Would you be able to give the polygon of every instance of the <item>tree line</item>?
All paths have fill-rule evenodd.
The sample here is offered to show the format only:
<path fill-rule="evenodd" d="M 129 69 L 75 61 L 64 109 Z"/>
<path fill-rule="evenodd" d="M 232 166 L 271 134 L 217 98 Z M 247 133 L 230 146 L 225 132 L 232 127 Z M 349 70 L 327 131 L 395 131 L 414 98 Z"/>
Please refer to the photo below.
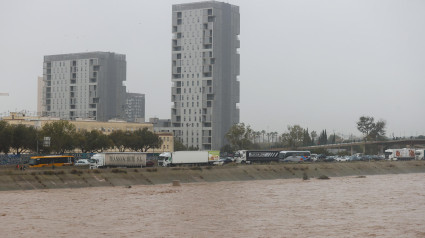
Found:
<path fill-rule="evenodd" d="M 287 126 L 287 131 L 279 135 L 277 132 L 272 132 L 266 133 L 264 130 L 259 132 L 254 131 L 250 126 L 243 123 L 239 123 L 232 126 L 225 136 L 229 144 L 226 145 L 220 150 L 229 152 L 244 149 L 249 149 L 253 150 L 258 149 L 263 149 L 265 143 L 270 148 L 288 148 L 295 149 L 299 147 L 330 144 L 341 143 L 344 139 L 334 133 L 328 135 L 327 130 L 322 130 L 319 135 L 316 131 L 309 132 L 309 128 L 303 128 L 299 125 L 291 125 Z M 380 120 L 375 122 L 374 117 L 365 116 L 361 116 L 356 124 L 357 128 L 363 135 L 363 141 L 374 140 L 386 140 L 385 132 L 386 121 Z M 257 138 L 262 135 L 263 135 L 262 144 Z M 268 139 L 266 142 L 264 139 L 264 135 L 267 135 Z"/>
<path fill-rule="evenodd" d="M 121 152 L 128 151 L 146 151 L 152 148 L 161 148 L 162 142 L 160 137 L 146 128 L 133 131 L 126 131 L 118 130 L 114 131 L 108 135 L 96 130 L 88 131 L 85 130 L 77 131 L 75 125 L 67 121 L 62 121 L 48 122 L 39 130 L 33 127 L 20 124 L 10 124 L 5 121 L 0 121 L 0 153 L 14 153 L 19 154 L 29 152 L 39 152 L 43 154 L 73 152 L 77 149 L 83 153 L 90 153 L 101 152 L 110 149 L 117 149 Z M 45 137 L 50 137 L 50 143 L 44 140 Z"/>

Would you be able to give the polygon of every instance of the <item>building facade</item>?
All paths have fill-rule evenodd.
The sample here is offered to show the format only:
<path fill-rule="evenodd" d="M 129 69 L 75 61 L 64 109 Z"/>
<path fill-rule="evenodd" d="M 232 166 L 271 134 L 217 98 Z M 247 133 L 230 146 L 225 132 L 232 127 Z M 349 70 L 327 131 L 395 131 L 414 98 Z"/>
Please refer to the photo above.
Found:
<path fill-rule="evenodd" d="M 135 93 L 127 93 L 126 96 L 126 102 L 124 112 L 125 110 L 125 116 L 126 121 L 131 122 L 138 122 L 142 123 L 145 122 L 145 94 Z"/>
<path fill-rule="evenodd" d="M 237 78 L 240 70 L 240 58 L 237 50 L 240 45 L 238 36 L 240 32 L 240 22 L 239 7 L 227 3 L 212 1 L 173 5 L 172 10 L 172 31 L 173 35 L 172 44 L 172 87 L 171 100 L 174 104 L 171 110 L 171 124 L 175 137 L 187 146 L 197 147 L 201 150 L 219 149 L 226 144 L 225 135 L 233 124 L 239 123 L 239 109 L 238 109 L 240 85 Z"/>
<path fill-rule="evenodd" d="M 58 117 L 67 120 L 74 120 L 77 118 L 90 118 L 99 121 L 106 121 L 113 118 L 123 118 L 126 96 L 126 91 L 123 83 L 126 79 L 126 62 L 125 55 L 106 52 L 91 52 L 87 53 L 83 53 L 56 55 L 44 56 L 43 75 L 44 84 L 42 100 L 42 116 Z"/>
<path fill-rule="evenodd" d="M 43 77 L 38 77 L 37 82 L 37 115 L 40 116 L 42 115 L 43 110 L 45 110 L 45 108 L 43 106 L 43 97 L 45 94 L 44 90 L 46 89 L 44 82 Z"/>

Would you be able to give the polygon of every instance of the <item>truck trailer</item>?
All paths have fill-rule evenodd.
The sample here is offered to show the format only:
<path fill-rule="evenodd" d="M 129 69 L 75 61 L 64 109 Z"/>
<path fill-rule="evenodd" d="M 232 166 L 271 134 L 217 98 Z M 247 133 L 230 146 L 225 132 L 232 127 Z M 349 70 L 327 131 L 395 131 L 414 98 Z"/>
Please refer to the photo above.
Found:
<path fill-rule="evenodd" d="M 279 161 L 279 151 L 256 151 L 240 150 L 235 153 L 235 162 L 238 163 L 246 163 L 248 164 L 256 162 L 263 163 L 261 162 L 266 162 Z"/>
<path fill-rule="evenodd" d="M 93 155 L 89 161 L 91 169 L 99 168 L 112 167 L 146 167 L 146 162 L 148 153 L 138 152 L 108 152 L 106 153 L 98 153 Z"/>
<path fill-rule="evenodd" d="M 212 164 L 219 160 L 219 151 L 178 151 L 174 152 L 165 152 L 159 155 L 158 164 L 160 166 L 166 167 L 170 166 L 183 165 L 203 165 Z"/>
<path fill-rule="evenodd" d="M 407 148 L 404 148 L 400 149 L 389 149 L 385 150 L 385 159 L 388 160 L 415 160 L 415 149 Z"/>

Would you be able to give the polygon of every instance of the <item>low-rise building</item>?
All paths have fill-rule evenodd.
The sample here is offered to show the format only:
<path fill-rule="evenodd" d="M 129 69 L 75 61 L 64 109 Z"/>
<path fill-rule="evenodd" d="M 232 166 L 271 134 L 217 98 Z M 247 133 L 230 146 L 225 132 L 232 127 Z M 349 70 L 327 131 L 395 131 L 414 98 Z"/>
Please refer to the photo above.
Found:
<path fill-rule="evenodd" d="M 81 120 L 77 119 L 68 121 L 75 126 L 77 131 L 81 131 L 85 130 L 87 131 L 98 130 L 107 135 L 113 132 L 118 130 L 125 131 L 134 131 L 146 128 L 150 131 L 154 132 L 153 124 L 151 123 L 131 123 L 123 121 L 111 120 L 107 122 L 103 122 L 91 120 Z M 29 117 L 22 113 L 11 113 L 10 116 L 4 117 L 3 116 L 2 120 L 6 121 L 10 124 L 23 124 L 28 126 L 32 126 L 40 130 L 45 124 L 60 120 L 59 118 L 45 117 Z M 155 132 L 158 136 L 162 139 L 163 143 L 160 148 L 151 149 L 147 152 L 174 152 L 174 140 L 173 133 L 169 132 Z M 114 151 L 113 149 L 110 151 Z"/>

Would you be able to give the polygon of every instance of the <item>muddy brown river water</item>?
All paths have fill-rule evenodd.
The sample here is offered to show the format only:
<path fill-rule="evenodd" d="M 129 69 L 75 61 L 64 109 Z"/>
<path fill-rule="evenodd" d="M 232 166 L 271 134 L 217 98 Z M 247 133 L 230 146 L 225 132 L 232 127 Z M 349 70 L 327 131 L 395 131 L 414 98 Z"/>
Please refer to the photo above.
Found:
<path fill-rule="evenodd" d="M 425 174 L 369 175 L 364 178 L 352 177 L 342 177 L 325 180 L 312 179 L 305 181 L 298 179 L 183 184 L 179 188 L 168 185 L 121 187 L 111 187 L 0 192 L 0 237 L 425 237 Z"/>

